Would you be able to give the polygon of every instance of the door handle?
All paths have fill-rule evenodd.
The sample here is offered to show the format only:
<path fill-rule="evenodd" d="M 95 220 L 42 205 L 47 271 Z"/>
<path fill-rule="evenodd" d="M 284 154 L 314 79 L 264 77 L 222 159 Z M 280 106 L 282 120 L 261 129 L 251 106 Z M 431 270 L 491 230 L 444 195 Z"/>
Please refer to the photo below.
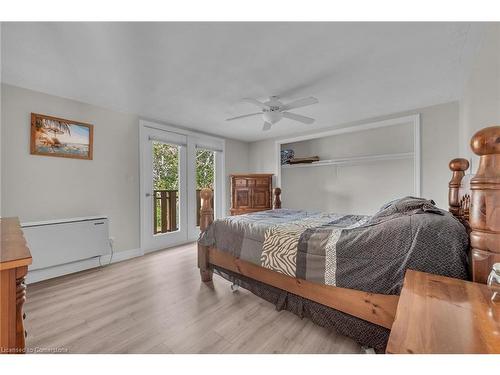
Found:
<path fill-rule="evenodd" d="M 151 193 L 146 193 L 146 195 L 145 193 L 146 197 L 150 197 L 151 195 Z"/>

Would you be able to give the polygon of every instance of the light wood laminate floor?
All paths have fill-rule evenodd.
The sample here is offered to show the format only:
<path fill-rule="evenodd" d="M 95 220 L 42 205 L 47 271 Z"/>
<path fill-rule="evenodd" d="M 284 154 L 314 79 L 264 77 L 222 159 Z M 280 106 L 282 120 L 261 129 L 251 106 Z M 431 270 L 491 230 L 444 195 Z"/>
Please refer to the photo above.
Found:
<path fill-rule="evenodd" d="M 286 311 L 277 312 L 273 305 L 243 289 L 233 293 L 230 288 L 230 283 L 215 274 L 212 288 L 201 282 L 196 264 L 196 244 L 189 244 L 103 267 L 28 285 L 27 290 L 27 301 L 25 305 L 28 348 L 34 351 L 56 349 L 73 353 L 361 353 L 361 347 L 349 338 L 338 335 Z"/>

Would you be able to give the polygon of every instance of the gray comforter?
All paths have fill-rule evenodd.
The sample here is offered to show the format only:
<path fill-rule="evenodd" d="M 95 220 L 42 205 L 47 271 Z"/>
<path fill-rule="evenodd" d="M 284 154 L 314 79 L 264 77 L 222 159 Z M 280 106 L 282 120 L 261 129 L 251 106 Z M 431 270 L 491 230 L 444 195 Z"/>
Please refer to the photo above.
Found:
<path fill-rule="evenodd" d="M 388 203 L 375 216 L 343 215 L 280 209 L 224 218 L 214 221 L 200 237 L 199 242 L 207 246 L 213 246 L 242 259 L 287 275 L 325 284 L 385 294 L 400 294 L 406 268 L 463 279 L 467 278 L 467 258 L 468 236 L 462 224 L 447 212 L 436 208 L 431 201 L 409 197 Z"/>

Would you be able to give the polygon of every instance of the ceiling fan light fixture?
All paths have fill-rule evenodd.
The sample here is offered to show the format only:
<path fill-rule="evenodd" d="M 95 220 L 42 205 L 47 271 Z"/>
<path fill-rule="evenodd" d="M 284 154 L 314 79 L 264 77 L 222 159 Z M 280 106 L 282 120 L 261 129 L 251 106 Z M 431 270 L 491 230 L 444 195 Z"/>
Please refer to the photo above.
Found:
<path fill-rule="evenodd" d="M 278 96 L 271 96 L 267 102 L 261 102 L 252 98 L 248 98 L 242 99 L 245 101 L 255 105 L 261 109 L 264 122 L 263 130 L 270 130 L 272 125 L 280 121 L 283 117 L 306 124 L 312 124 L 315 120 L 309 117 L 289 112 L 288 110 L 302 107 L 318 103 L 318 99 L 312 96 L 307 98 L 299 99 L 287 104 L 283 104 Z M 259 115 L 260 113 L 259 112 L 233 117 L 226 120 L 227 121 L 232 121 L 238 119 Z"/>
<path fill-rule="evenodd" d="M 270 123 L 270 124 L 274 124 L 281 120 L 283 116 L 281 112 L 275 111 L 264 111 L 263 114 L 264 121 Z"/>

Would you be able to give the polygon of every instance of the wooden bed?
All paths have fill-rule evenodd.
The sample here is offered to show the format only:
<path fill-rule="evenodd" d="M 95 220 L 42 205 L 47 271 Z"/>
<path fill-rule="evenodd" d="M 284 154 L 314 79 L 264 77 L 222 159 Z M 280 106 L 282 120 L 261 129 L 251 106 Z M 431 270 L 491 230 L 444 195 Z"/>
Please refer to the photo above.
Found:
<path fill-rule="evenodd" d="M 465 225 L 470 235 L 471 281 L 485 283 L 494 262 L 500 262 L 500 125 L 479 130 L 471 139 L 471 147 L 474 153 L 480 156 L 480 163 L 474 176 L 465 175 L 470 163 L 465 159 L 454 159 L 448 164 L 453 174 L 449 185 L 449 211 Z M 212 266 L 217 266 L 321 304 L 386 328 L 391 329 L 395 316 L 399 296 L 393 295 L 378 294 L 315 283 L 310 281 L 285 275 L 240 259 L 218 249 L 198 244 L 198 265 L 203 282 L 211 282 L 213 273 Z M 203 189 L 201 193 L 202 206 L 201 210 L 200 228 L 203 232 L 213 221 L 213 210 L 210 205 L 212 194 L 211 189 Z M 281 208 L 280 189 L 275 188 L 273 208 Z"/>

